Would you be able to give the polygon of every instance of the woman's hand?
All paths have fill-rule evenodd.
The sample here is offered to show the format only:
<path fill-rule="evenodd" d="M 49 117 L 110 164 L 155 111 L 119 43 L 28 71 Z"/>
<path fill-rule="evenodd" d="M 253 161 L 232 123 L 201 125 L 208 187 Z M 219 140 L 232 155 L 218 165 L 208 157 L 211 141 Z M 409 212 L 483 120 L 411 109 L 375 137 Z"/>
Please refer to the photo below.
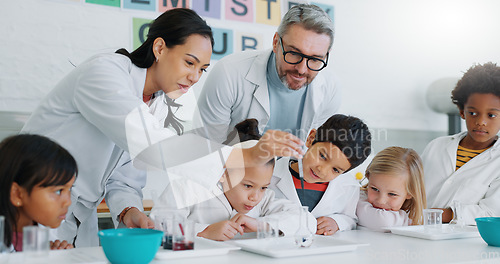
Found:
<path fill-rule="evenodd" d="M 56 241 L 50 241 L 50 249 L 53 250 L 66 249 L 70 249 L 74 248 L 72 244 L 70 244 L 65 240 L 62 241 L 58 240 L 54 240 Z"/>
<path fill-rule="evenodd" d="M 335 220 L 329 217 L 323 216 L 318 218 L 317 219 L 317 229 L 316 234 L 321 235 L 332 235 L 339 230 L 339 228 Z"/>
<path fill-rule="evenodd" d="M 139 228 L 150 229 L 154 228 L 154 222 L 142 212 L 138 209 L 134 207 L 127 211 L 123 217 L 123 223 L 129 228 Z"/>
<path fill-rule="evenodd" d="M 244 233 L 243 229 L 240 225 L 235 222 L 231 220 L 227 220 L 219 222 L 214 224 L 210 225 L 201 232 L 197 234 L 198 236 L 213 240 L 224 241 L 232 239 L 237 233 L 243 234 Z"/>
<path fill-rule="evenodd" d="M 238 213 L 230 220 L 236 223 L 242 227 L 245 233 L 254 232 L 258 231 L 257 230 L 257 221 L 256 219 L 240 213 Z"/>

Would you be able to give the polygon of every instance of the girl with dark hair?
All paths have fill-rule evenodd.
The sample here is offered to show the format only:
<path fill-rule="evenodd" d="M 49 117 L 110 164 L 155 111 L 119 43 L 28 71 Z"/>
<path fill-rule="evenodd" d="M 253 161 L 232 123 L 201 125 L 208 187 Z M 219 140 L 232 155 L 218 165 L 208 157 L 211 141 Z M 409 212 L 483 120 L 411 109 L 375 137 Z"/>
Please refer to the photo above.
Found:
<path fill-rule="evenodd" d="M 77 174 L 77 164 L 69 152 L 56 143 L 43 136 L 25 134 L 9 137 L 0 143 L 0 215 L 5 216 L 4 244 L 16 251 L 22 251 L 22 231 L 24 226 L 39 224 L 52 228 L 58 227 L 64 218 L 71 203 L 70 191 Z M 57 241 L 51 242 L 51 249 L 58 249 L 73 248 L 67 241 Z"/>
<path fill-rule="evenodd" d="M 71 72 L 45 97 L 27 122 L 22 131 L 45 135 L 55 140 L 64 147 L 75 157 L 80 169 L 80 175 L 72 191 L 73 204 L 68 211 L 66 219 L 56 231 L 58 238 L 72 242 L 77 246 L 98 246 L 97 205 L 105 198 L 115 225 L 123 224 L 127 227 L 153 228 L 154 224 L 143 212 L 142 190 L 146 182 L 146 172 L 133 168 L 131 160 L 153 144 L 169 138 L 170 142 L 183 139 L 172 138 L 183 133 L 183 127 L 170 108 L 177 105 L 174 100 L 187 92 L 192 85 L 196 83 L 209 66 L 214 41 L 211 29 L 202 18 L 190 9 L 178 8 L 166 11 L 151 23 L 146 41 L 138 48 L 129 54 L 124 48 L 110 54 L 99 54 L 80 64 Z M 292 141 L 279 141 L 280 146 L 272 148 L 269 153 L 278 155 L 300 153 L 300 140 L 292 137 Z M 209 164 L 220 169 L 235 160 L 227 152 L 219 164 Z M 266 162 L 259 153 L 260 149 L 250 155 L 238 156 L 258 162 Z M 165 154 L 176 155 L 184 149 L 173 148 Z M 268 137 L 265 142 L 277 142 L 279 137 Z M 194 173 L 189 169 L 185 174 L 189 176 Z M 203 175 L 208 179 L 212 176 L 208 173 Z M 286 151 L 280 154 L 279 149 Z"/>

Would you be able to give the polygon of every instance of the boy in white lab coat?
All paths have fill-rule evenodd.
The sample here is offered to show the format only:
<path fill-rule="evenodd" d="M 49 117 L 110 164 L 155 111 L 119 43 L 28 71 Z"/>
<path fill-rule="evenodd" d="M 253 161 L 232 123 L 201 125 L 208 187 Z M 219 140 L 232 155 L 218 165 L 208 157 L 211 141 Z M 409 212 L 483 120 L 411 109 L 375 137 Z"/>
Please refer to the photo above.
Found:
<path fill-rule="evenodd" d="M 152 219 L 162 210 L 166 208 L 173 210 L 179 215 L 195 222 L 198 236 L 214 240 L 222 241 L 231 239 L 237 235 L 257 231 L 257 218 L 270 216 L 278 220 L 278 228 L 285 236 L 294 235 L 299 226 L 299 218 L 301 207 L 285 199 L 276 199 L 273 191 L 268 189 L 274 166 L 274 158 L 264 166 L 227 169 L 216 186 L 204 186 L 196 182 L 186 179 L 173 180 L 159 198 L 158 204 L 153 207 L 151 214 Z M 316 221 L 310 213 L 308 216 L 309 230 L 314 233 L 316 229 Z M 245 148 L 255 146 L 256 140 L 242 142 L 239 147 Z M 249 130 L 255 130 L 258 121 L 254 120 L 255 128 Z"/>
<path fill-rule="evenodd" d="M 297 204 L 307 206 L 317 220 L 317 229 L 316 234 L 325 235 L 331 235 L 340 230 L 350 230 L 356 226 L 357 218 L 355 213 L 359 195 L 360 184 L 353 177 L 344 173 L 359 165 L 367 158 L 371 151 L 371 135 L 366 125 L 359 118 L 338 114 L 332 116 L 320 127 L 309 132 L 306 143 L 307 151 L 302 161 L 303 165 L 303 180 L 301 180 L 298 161 L 287 158 L 281 158 L 276 163 L 270 188 L 275 191 L 277 198 L 286 198 Z"/>
<path fill-rule="evenodd" d="M 467 131 L 462 132 L 455 135 L 437 138 L 428 144 L 422 155 L 424 167 L 425 185 L 429 207 L 443 209 L 442 221 L 446 223 L 454 219 L 468 225 L 475 225 L 475 218 L 485 216 L 500 216 L 500 145 L 497 135 L 500 129 L 500 67 L 490 62 L 482 65 L 476 65 L 472 67 L 465 73 L 452 92 L 452 99 L 459 109 L 461 117 L 465 120 Z"/>

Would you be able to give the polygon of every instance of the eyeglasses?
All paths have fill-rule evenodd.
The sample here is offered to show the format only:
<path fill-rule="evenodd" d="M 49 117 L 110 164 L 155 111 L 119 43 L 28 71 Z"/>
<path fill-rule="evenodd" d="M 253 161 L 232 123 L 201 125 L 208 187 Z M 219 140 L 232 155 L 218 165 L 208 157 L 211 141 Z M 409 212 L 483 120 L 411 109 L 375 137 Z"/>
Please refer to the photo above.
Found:
<path fill-rule="evenodd" d="M 284 48 L 282 39 L 280 36 L 280 41 L 283 52 L 283 57 L 285 62 L 289 64 L 294 64 L 292 65 L 298 64 L 302 62 L 305 57 L 306 60 L 306 64 L 309 69 L 313 71 L 319 71 L 326 67 L 327 65 L 328 58 L 329 54 L 329 52 L 327 52 L 326 57 L 326 61 L 323 60 L 318 58 L 306 55 L 293 51 L 285 51 Z"/>

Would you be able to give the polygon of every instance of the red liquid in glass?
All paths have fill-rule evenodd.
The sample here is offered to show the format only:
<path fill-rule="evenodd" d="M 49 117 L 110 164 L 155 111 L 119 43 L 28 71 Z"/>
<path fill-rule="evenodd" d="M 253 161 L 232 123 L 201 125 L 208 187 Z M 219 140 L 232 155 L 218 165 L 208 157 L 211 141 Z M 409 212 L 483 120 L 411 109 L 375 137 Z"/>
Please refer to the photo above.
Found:
<path fill-rule="evenodd" d="M 186 242 L 188 243 L 181 242 L 177 242 L 173 244 L 173 250 L 190 250 L 194 249 L 194 242 Z"/>

